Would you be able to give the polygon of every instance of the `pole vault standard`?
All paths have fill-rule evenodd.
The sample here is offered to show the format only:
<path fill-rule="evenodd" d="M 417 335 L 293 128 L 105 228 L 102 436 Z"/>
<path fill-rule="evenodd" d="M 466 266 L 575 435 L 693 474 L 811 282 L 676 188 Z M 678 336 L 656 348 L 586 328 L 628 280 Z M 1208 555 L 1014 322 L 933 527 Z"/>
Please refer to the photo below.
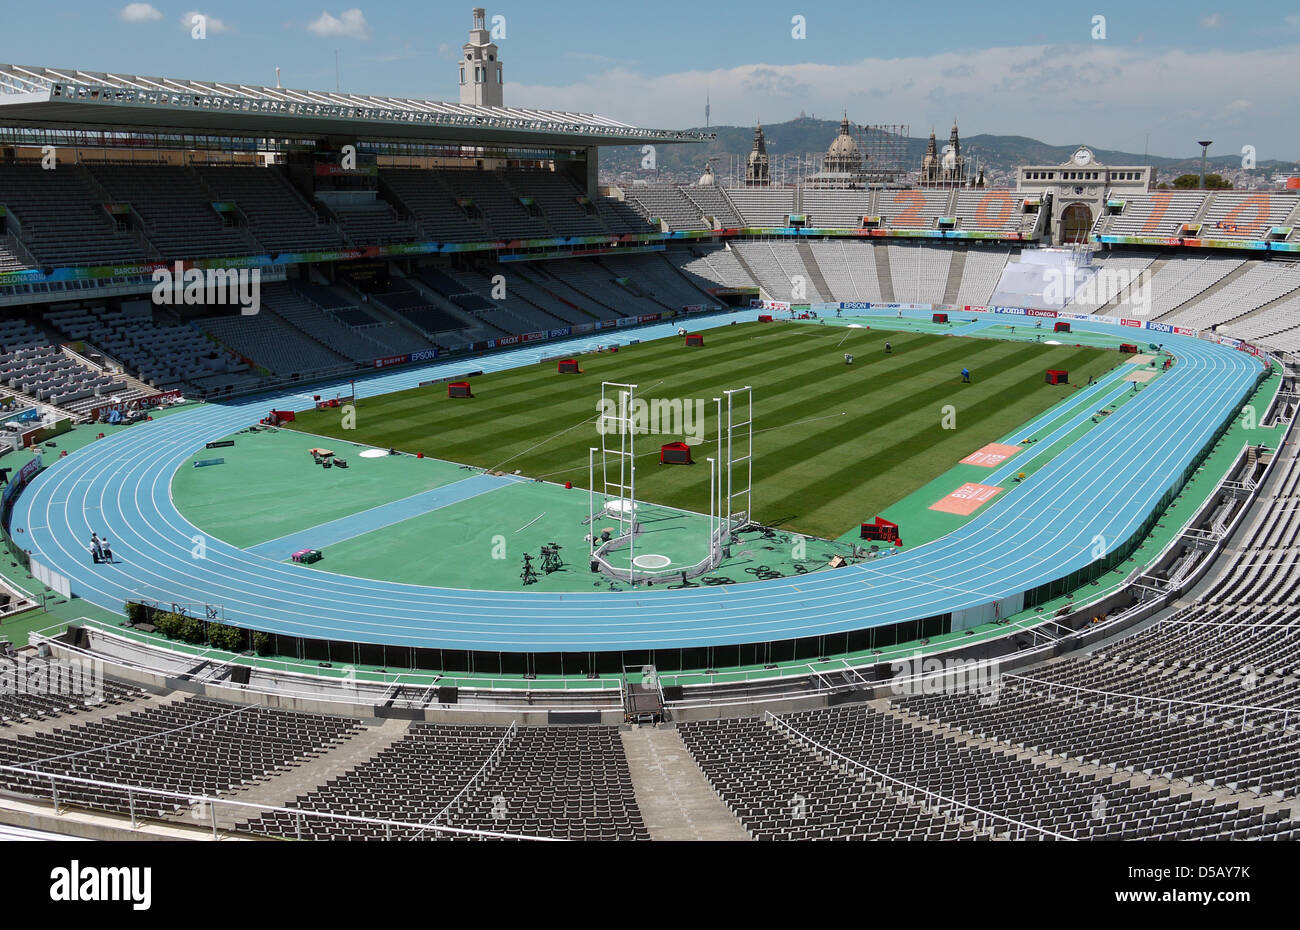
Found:
<path fill-rule="evenodd" d="M 635 539 L 637 532 L 635 482 L 636 385 L 603 381 L 598 429 L 601 438 L 600 461 L 602 492 L 602 506 L 597 514 L 593 501 L 589 502 L 592 542 L 592 558 L 596 558 L 598 547 L 595 522 L 597 516 L 614 518 L 618 524 L 617 539 L 628 538 L 628 578 L 635 585 Z M 589 453 L 590 488 L 595 488 L 594 447 Z M 618 470 L 616 480 L 611 477 L 612 465 Z"/>
<path fill-rule="evenodd" d="M 749 523 L 752 518 L 753 409 L 751 385 L 743 388 L 723 392 L 726 405 L 726 448 L 723 457 L 726 489 L 719 508 L 728 532 L 734 532 Z M 734 505 L 738 498 L 743 501 L 743 509 L 737 510 Z M 720 415 L 720 445 L 722 427 Z M 738 478 L 736 471 L 743 472 Z M 737 456 L 737 446 L 741 451 Z"/>
<path fill-rule="evenodd" d="M 650 430 L 648 409 L 636 400 L 636 385 L 603 382 L 598 420 L 600 447 L 589 447 L 589 558 L 595 570 L 603 570 L 636 585 L 641 580 L 657 581 L 664 573 L 689 576 L 715 569 L 721 562 L 732 535 L 752 521 L 753 406 L 751 386 L 728 391 L 713 399 L 717 410 L 717 455 L 710 457 L 708 543 L 707 556 L 696 565 L 665 570 L 636 567 L 636 537 L 641 529 L 637 518 L 635 433 Z M 597 521 L 605 517 L 618 523 L 617 535 L 609 540 L 600 539 Z M 626 576 L 621 564 L 615 566 L 608 557 L 625 539 L 627 547 Z M 598 480 L 602 490 L 598 502 L 596 491 Z"/>

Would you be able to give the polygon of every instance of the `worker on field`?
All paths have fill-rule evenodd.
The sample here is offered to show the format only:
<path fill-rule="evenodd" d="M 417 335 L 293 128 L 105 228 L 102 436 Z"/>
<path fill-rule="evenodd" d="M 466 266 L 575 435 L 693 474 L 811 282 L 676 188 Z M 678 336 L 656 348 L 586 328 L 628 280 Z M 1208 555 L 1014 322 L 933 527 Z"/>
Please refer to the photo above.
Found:
<path fill-rule="evenodd" d="M 884 350 L 886 354 L 892 354 L 892 346 L 890 342 L 885 342 L 884 346 Z"/>
<path fill-rule="evenodd" d="M 961 372 L 962 380 L 963 383 L 971 383 L 971 376 L 970 372 L 968 368 L 963 368 Z"/>

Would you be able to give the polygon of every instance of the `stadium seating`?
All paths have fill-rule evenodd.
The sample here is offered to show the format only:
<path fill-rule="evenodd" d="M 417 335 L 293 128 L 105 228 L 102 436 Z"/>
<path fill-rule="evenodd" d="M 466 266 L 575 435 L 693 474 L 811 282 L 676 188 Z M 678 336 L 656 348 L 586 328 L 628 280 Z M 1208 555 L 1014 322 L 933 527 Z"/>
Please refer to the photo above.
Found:
<path fill-rule="evenodd" d="M 832 228 L 857 229 L 862 227 L 862 217 L 873 215 L 874 199 L 872 192 L 856 190 L 833 191 L 806 189 L 801 194 L 799 210 L 807 217 L 808 226 L 815 228 Z"/>
<path fill-rule="evenodd" d="M 926 189 L 922 190 L 890 191 L 881 193 L 877 212 L 883 216 L 886 224 L 891 228 L 913 228 L 930 229 L 935 228 L 938 217 L 952 215 L 951 204 L 956 192 L 948 189 Z"/>
<path fill-rule="evenodd" d="M 914 244 L 889 244 L 888 251 L 895 301 L 913 303 L 942 304 L 953 252 L 952 248 Z"/>
<path fill-rule="evenodd" d="M 126 382 L 97 369 L 53 344 L 49 338 L 24 321 L 7 320 L 0 323 L 0 380 L 11 392 L 76 413 L 93 405 L 103 398 L 123 394 L 127 388 Z"/>
<path fill-rule="evenodd" d="M 812 252 L 824 278 L 831 290 L 830 299 L 841 301 L 878 301 L 884 299 L 879 287 L 873 244 L 847 240 L 832 241 L 811 243 Z"/>
<path fill-rule="evenodd" d="M 1273 263 L 1253 263 L 1246 267 L 1245 272 L 1219 288 L 1202 290 L 1197 297 L 1181 306 L 1176 311 L 1160 318 L 1164 321 L 1192 328 L 1205 328 L 1230 322 L 1300 289 L 1300 262 L 1277 262 Z"/>
<path fill-rule="evenodd" d="M 1123 212 L 1115 216 L 1101 216 L 1094 226 L 1094 231 L 1112 235 L 1172 237 L 1179 235 L 1184 224 L 1193 221 L 1205 205 L 1207 194 L 1202 191 L 1165 190 L 1127 196 Z"/>
<path fill-rule="evenodd" d="M 516 191 L 531 198 L 545 215 L 547 223 L 558 234 L 563 236 L 606 235 L 608 229 L 592 204 L 580 202 L 580 198 L 585 199 L 573 182 L 563 175 L 550 171 L 533 170 L 529 171 L 507 171 L 503 179 Z"/>
<path fill-rule="evenodd" d="M 442 172 L 442 178 L 456 198 L 471 201 L 484 216 L 489 226 L 498 237 L 506 239 L 546 238 L 556 235 L 544 219 L 539 208 L 534 215 L 520 202 L 520 196 L 509 185 L 502 173 L 466 170 Z"/>
<path fill-rule="evenodd" d="M 683 272 L 687 278 L 706 290 L 715 287 L 753 287 L 757 285 L 736 259 L 731 249 L 725 246 L 711 247 L 699 246 L 686 251 L 667 252 L 667 259 Z"/>
<path fill-rule="evenodd" d="M 628 203 L 649 222 L 664 221 L 670 230 L 709 229 L 704 217 L 704 210 L 676 185 L 643 185 L 637 184 L 625 190 Z"/>
<path fill-rule="evenodd" d="M 772 228 L 786 227 L 790 213 L 798 212 L 794 209 L 794 190 L 787 188 L 759 188 L 738 188 L 727 191 L 727 196 L 749 227 Z"/>
<path fill-rule="evenodd" d="M 944 817 L 924 811 L 920 804 L 906 802 L 881 788 L 825 764 L 812 750 L 794 744 L 758 718 L 735 718 L 706 722 L 685 722 L 679 726 L 679 732 L 700 768 L 732 812 L 756 839 L 976 840 L 974 832 Z"/>
<path fill-rule="evenodd" d="M 803 295 L 795 300 L 816 302 L 828 300 L 831 296 L 821 294 L 815 285 L 812 273 L 805 266 L 795 243 L 782 241 L 733 242 L 732 246 L 754 270 L 758 277 L 758 283 L 775 300 L 790 301 L 798 279 L 802 281 Z"/>
<path fill-rule="evenodd" d="M 353 362 L 362 363 L 393 354 L 391 349 L 373 340 L 363 330 L 347 327 L 300 291 L 288 284 L 274 284 L 263 287 L 261 294 L 263 312 L 274 314 L 312 340 Z"/>
<path fill-rule="evenodd" d="M 1221 191 L 1214 193 L 1203 221 L 1201 237 L 1219 239 L 1261 239 L 1268 235 L 1271 227 L 1282 224 L 1296 207 L 1299 195 L 1293 192 Z"/>
<path fill-rule="evenodd" d="M 481 214 L 473 216 L 457 204 L 456 197 L 442 180 L 440 172 L 414 169 L 388 169 L 383 172 L 382 181 L 412 214 L 419 223 L 424 237 L 436 241 L 459 242 L 494 238 L 493 232 L 486 224 Z"/>
<path fill-rule="evenodd" d="M 506 728 L 415 723 L 398 742 L 289 805 L 295 809 L 474 830 L 580 840 L 648 839 L 634 796 L 617 728 L 595 726 Z M 255 833 L 317 839 L 383 839 L 390 834 L 383 826 L 333 821 L 278 812 L 254 820 L 246 829 Z M 432 830 L 397 829 L 390 832 L 393 839 L 436 839 Z"/>
<path fill-rule="evenodd" d="M 21 243 L 42 265 L 112 264 L 154 254 L 134 232 L 121 229 L 103 208 L 104 196 L 96 194 L 92 177 L 80 166 L 62 166 L 50 172 L 36 166 L 0 165 L 0 202 L 21 222 Z"/>
<path fill-rule="evenodd" d="M 139 380 L 161 390 L 180 389 L 200 396 L 228 393 L 254 381 L 247 363 L 202 335 L 198 328 L 180 323 L 174 316 L 160 312 L 156 321 L 152 305 L 146 300 L 128 300 L 115 310 L 98 305 L 63 317 L 51 314 L 49 319 L 71 338 L 86 341 L 111 358 L 137 372 Z"/>
<path fill-rule="evenodd" d="M 1151 313 L 1154 318 L 1163 319 L 1166 314 L 1206 291 L 1237 270 L 1244 264 L 1242 259 L 1229 256 L 1200 255 L 1188 257 L 1176 257 L 1169 259 L 1168 263 L 1153 271 L 1150 284 L 1153 297 Z"/>
<path fill-rule="evenodd" d="M 39 689 L 22 690 L 8 689 L 0 693 L 0 731 L 17 724 L 73 717 L 89 709 L 127 707 L 145 694 L 140 688 L 104 679 L 101 683 L 102 696 L 92 694 L 80 695 L 64 695 L 40 693 Z M 43 662 L 18 655 L 0 657 L 0 675 L 28 677 L 42 671 Z"/>
<path fill-rule="evenodd" d="M 105 164 L 92 166 L 89 170 L 94 180 L 113 202 L 129 204 L 144 223 L 143 233 L 161 256 L 168 260 L 206 257 L 240 256 L 262 251 L 245 228 L 231 224 L 212 208 L 212 194 L 205 189 L 193 168 Z"/>
<path fill-rule="evenodd" d="M 49 782 L 42 782 L 40 773 L 46 772 L 114 783 L 121 786 L 145 787 L 185 794 L 225 794 L 261 780 L 293 762 L 315 756 L 356 732 L 360 726 L 355 720 L 227 704 L 204 698 L 189 698 L 87 723 L 24 735 L 20 740 L 0 739 L 0 764 L 31 769 L 30 775 L 9 771 L 0 772 L 0 785 L 11 791 L 48 794 Z M 124 813 L 131 807 L 124 789 L 65 784 L 60 787 L 61 802 Z M 182 804 L 157 797 L 137 796 L 133 802 L 136 815 L 158 816 L 178 810 Z"/>
<path fill-rule="evenodd" d="M 987 305 L 1007 263 L 1016 253 L 1010 249 L 995 246 L 993 247 L 972 247 L 967 251 L 962 273 L 962 278 L 954 302 L 959 305 L 969 305 L 982 306 Z"/>
<path fill-rule="evenodd" d="M 1065 310 L 1082 313 L 1096 313 L 1116 299 L 1132 279 L 1132 275 L 1150 267 L 1154 258 L 1151 254 L 1132 253 L 1120 251 L 1102 252 L 1095 258 L 1093 265 L 1097 273 L 1091 285 L 1081 280 L 1077 283 L 1085 288 L 1084 298 L 1067 300 Z"/>
<path fill-rule="evenodd" d="M 311 338 L 274 313 L 259 313 L 251 316 L 235 315 L 205 317 L 196 321 L 196 325 L 220 345 L 242 356 L 252 359 L 277 376 L 295 378 L 311 373 L 337 370 L 348 363 L 346 358 Z"/>
<path fill-rule="evenodd" d="M 1143 838 L 1196 839 L 1252 836 L 1295 837 L 1298 827 L 1282 814 L 1256 814 L 1234 805 L 1143 787 L 1119 777 L 1098 777 L 1048 765 L 1037 765 L 1013 753 L 976 746 L 930 730 L 896 716 L 859 706 L 786 715 L 783 719 L 805 737 L 901 781 L 985 811 L 1079 839 L 1130 839 Z"/>
<path fill-rule="evenodd" d="M 334 250 L 342 248 L 343 240 L 338 229 L 324 222 L 293 188 L 283 174 L 272 168 L 236 167 L 198 167 L 195 172 L 216 201 L 234 201 L 248 221 L 248 230 L 265 252 L 308 252 Z"/>
<path fill-rule="evenodd" d="M 682 192 L 690 201 L 694 203 L 704 217 L 713 217 L 723 229 L 740 227 L 744 221 L 724 190 L 715 186 L 692 186 L 682 188 Z"/>

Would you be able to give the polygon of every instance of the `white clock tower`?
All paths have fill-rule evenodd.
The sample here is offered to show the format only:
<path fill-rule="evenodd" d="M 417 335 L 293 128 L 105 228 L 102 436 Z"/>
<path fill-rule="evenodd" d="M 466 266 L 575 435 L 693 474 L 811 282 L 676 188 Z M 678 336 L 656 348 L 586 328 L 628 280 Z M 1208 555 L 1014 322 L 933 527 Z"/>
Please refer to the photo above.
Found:
<path fill-rule="evenodd" d="M 473 25 L 468 41 L 463 47 L 459 68 L 460 92 L 460 103 L 469 105 L 503 106 L 503 73 L 497 45 L 491 42 L 491 35 L 486 24 L 486 13 L 484 8 L 473 8 Z"/>

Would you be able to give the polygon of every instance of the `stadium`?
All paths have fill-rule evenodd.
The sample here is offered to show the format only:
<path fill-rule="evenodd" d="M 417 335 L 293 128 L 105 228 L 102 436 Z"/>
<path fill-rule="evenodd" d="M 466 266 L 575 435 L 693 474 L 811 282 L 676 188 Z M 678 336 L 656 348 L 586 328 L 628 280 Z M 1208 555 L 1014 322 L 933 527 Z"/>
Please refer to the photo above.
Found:
<path fill-rule="evenodd" d="M 0 329 L 5 557 L 0 560 L 0 824 L 46 837 L 213 840 L 1295 840 L 1299 835 L 1296 403 L 1300 376 L 1300 190 L 1159 189 L 1151 165 L 1108 164 L 1086 145 L 1061 164 L 1021 164 L 1013 185 L 990 187 L 966 160 L 957 126 L 941 155 L 933 134 L 918 173 L 888 169 L 846 116 L 817 171 L 778 183 L 763 126 L 731 181 L 708 169 L 697 183 L 602 180 L 602 158 L 710 144 L 712 131 L 643 128 L 591 113 L 508 106 L 491 18 L 475 8 L 456 102 L 0 63 Z"/>

